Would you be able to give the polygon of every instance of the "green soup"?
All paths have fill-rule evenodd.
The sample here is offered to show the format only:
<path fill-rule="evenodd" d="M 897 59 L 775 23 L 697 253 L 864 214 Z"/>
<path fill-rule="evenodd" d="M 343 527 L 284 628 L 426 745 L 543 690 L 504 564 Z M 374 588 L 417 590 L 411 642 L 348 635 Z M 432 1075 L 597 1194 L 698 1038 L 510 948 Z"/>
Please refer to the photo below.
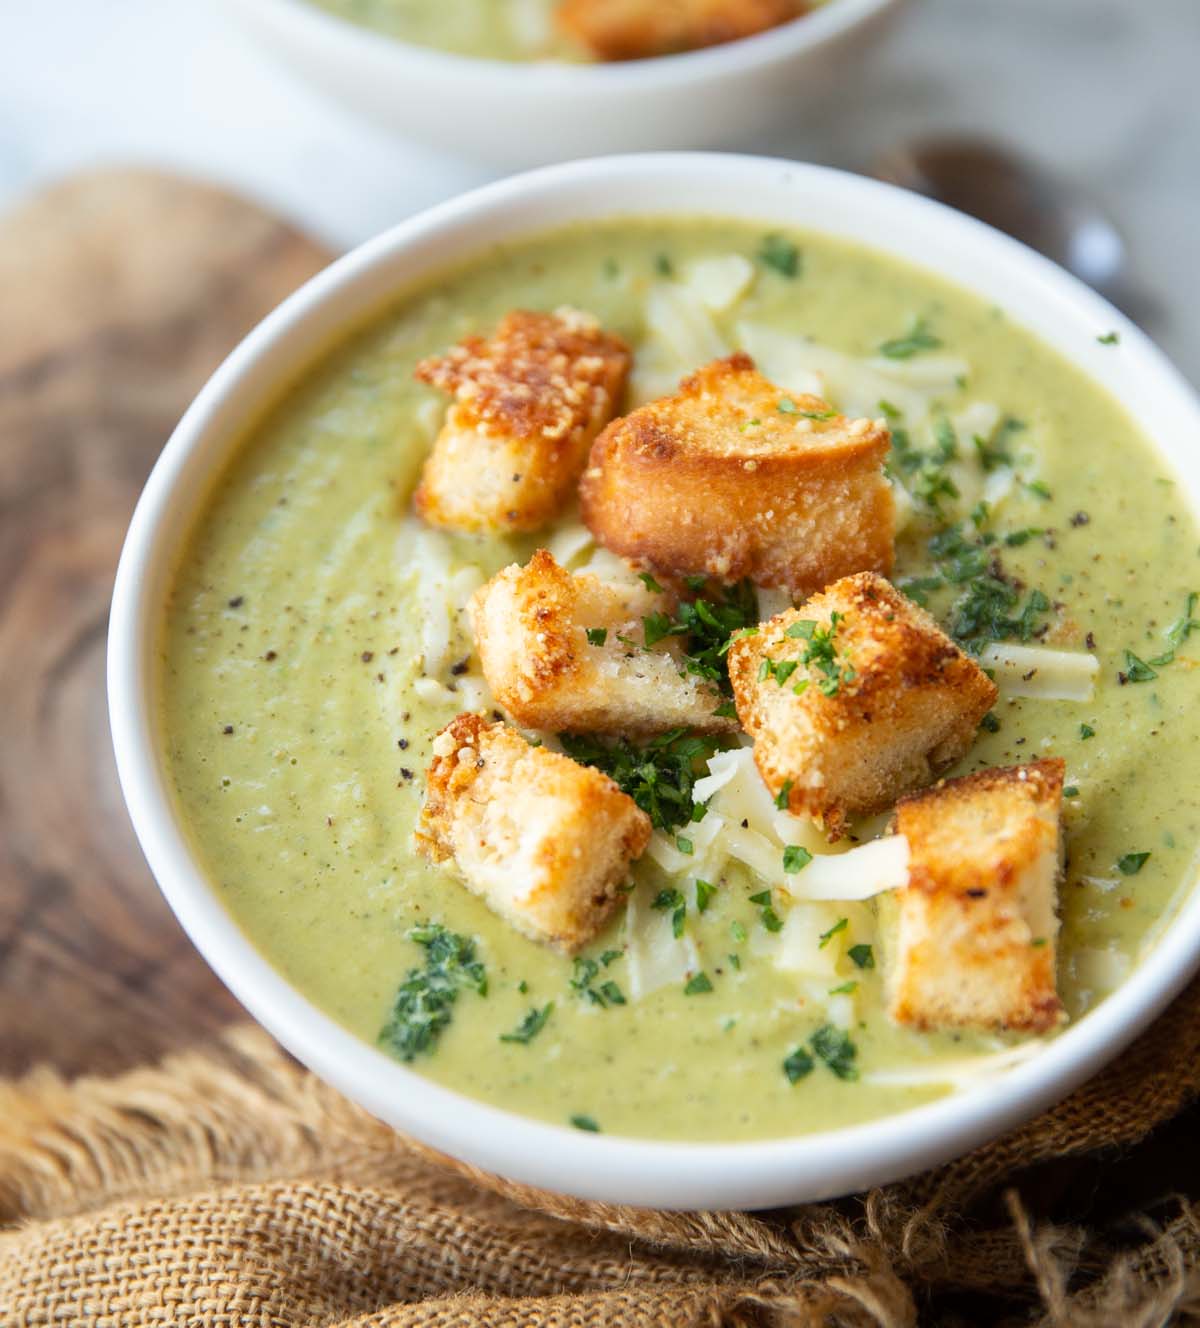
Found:
<path fill-rule="evenodd" d="M 1098 657 L 1094 697 L 1084 702 L 1004 695 L 959 772 L 1054 754 L 1066 759 L 1068 864 L 1060 894 L 1059 988 L 1072 1020 L 1085 1016 L 1146 954 L 1190 880 L 1197 841 L 1200 717 L 1191 683 L 1190 591 L 1198 582 L 1196 525 L 1167 468 L 1108 394 L 996 309 L 916 268 L 818 234 L 770 235 L 745 224 L 676 220 L 591 225 L 496 250 L 412 293 L 308 372 L 256 426 L 210 496 L 183 554 L 164 610 L 161 653 L 161 732 L 180 813 L 227 908 L 268 960 L 311 1000 L 366 1041 L 377 1041 L 400 985 L 425 956 L 408 931 L 430 921 L 474 940 L 488 991 L 461 990 L 443 1033 L 412 1067 L 448 1087 L 529 1116 L 640 1137 L 727 1140 L 783 1136 L 883 1115 L 948 1092 L 1009 1054 L 1005 1039 L 982 1034 L 921 1034 L 892 1025 L 884 1010 L 881 966 L 860 963 L 887 946 L 884 912 L 869 903 L 820 906 L 806 925 L 832 933 L 811 972 L 787 968 L 756 894 L 781 884 L 728 860 L 702 913 L 691 894 L 679 937 L 655 898 L 683 882 L 647 856 L 634 867 L 636 925 L 657 927 L 655 950 L 686 943 L 709 988 L 677 979 L 632 995 L 629 920 L 619 915 L 578 964 L 513 932 L 452 876 L 415 856 L 410 845 L 433 734 L 461 709 L 488 702 L 460 608 L 480 579 L 550 541 L 569 553 L 576 516 L 534 541 L 440 536 L 419 529 L 407 500 L 445 404 L 412 378 L 414 362 L 518 308 L 584 307 L 635 348 L 634 399 L 655 395 L 712 354 L 743 345 L 784 390 L 820 386 L 843 410 L 892 415 L 895 474 L 915 496 L 893 577 L 952 625 L 973 585 L 961 570 L 983 548 L 1020 587 L 1006 634 Z M 790 1054 L 831 1023 L 856 1051 L 849 1075 L 822 1061 L 801 1078 L 784 1071 Z M 551 1003 L 544 1025 L 525 1041 L 502 1040 Z"/>

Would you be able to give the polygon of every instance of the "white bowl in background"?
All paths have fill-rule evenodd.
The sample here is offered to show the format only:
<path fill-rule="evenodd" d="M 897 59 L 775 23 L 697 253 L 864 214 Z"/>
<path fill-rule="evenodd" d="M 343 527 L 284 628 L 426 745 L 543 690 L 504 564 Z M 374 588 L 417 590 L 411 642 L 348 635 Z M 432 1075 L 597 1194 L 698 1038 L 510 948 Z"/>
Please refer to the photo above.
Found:
<path fill-rule="evenodd" d="M 886 1182 L 946 1160 L 1024 1121 L 1059 1099 L 1122 1049 L 1175 995 L 1200 963 L 1200 891 L 1193 890 L 1146 960 L 1101 1004 L 1030 1059 L 983 1085 L 868 1123 L 787 1138 L 739 1143 L 669 1143 L 591 1134 L 522 1117 L 442 1088 L 349 1033 L 314 1006 L 269 965 L 228 914 L 194 854 L 168 790 L 156 717 L 156 631 L 173 564 L 211 484 L 260 412 L 338 339 L 413 286 L 494 244 L 573 223 L 635 215 L 714 215 L 827 232 L 914 262 L 988 299 L 1107 387 L 1156 445 L 1195 510 L 1200 508 L 1200 402 L 1160 352 L 1116 309 L 1047 260 L 974 220 L 894 187 L 824 168 L 760 158 L 715 154 L 649 154 L 570 163 L 511 178 L 437 206 L 356 249 L 303 286 L 250 333 L 204 387 L 165 447 L 135 511 L 120 562 L 109 627 L 108 679 L 111 722 L 121 784 L 140 844 L 164 894 L 197 947 L 248 1010 L 311 1070 L 388 1123 L 453 1156 L 526 1183 L 596 1199 L 661 1207 L 759 1207 L 825 1198 Z M 1120 345 L 1099 345 L 1097 336 L 1119 331 Z"/>
<path fill-rule="evenodd" d="M 253 36 L 268 54 L 276 55 L 323 92 L 389 130 L 466 157 L 511 168 L 594 154 L 650 149 L 750 146 L 755 135 L 803 115 L 829 115 L 862 52 L 879 33 L 900 0 L 837 0 L 793 22 L 732 43 L 661 58 L 615 63 L 517 62 L 474 58 L 407 43 L 330 15 L 301 0 L 220 0 L 225 10 Z"/>

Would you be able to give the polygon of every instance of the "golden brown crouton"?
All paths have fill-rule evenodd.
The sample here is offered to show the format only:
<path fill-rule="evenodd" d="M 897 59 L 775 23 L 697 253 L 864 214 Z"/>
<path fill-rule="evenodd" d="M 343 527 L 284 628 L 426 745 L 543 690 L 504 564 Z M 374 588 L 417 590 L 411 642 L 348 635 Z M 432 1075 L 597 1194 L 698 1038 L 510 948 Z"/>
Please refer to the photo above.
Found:
<path fill-rule="evenodd" d="M 531 938 L 572 953 L 592 938 L 618 903 L 631 861 L 643 853 L 651 833 L 650 819 L 608 776 L 543 747 L 532 746 L 514 729 L 470 713 L 457 716 L 435 739 L 423 806 L 414 839 L 418 849 L 436 863 L 452 859 L 467 886 L 508 922 Z"/>
<path fill-rule="evenodd" d="M 801 0 L 562 0 L 557 11 L 558 24 L 568 36 L 586 46 L 597 59 L 613 61 L 653 57 L 726 43 L 775 27 L 804 13 L 809 6 Z"/>
<path fill-rule="evenodd" d="M 518 723 L 534 728 L 633 735 L 663 732 L 681 726 L 713 732 L 736 729 L 734 720 L 713 715 L 725 699 L 713 685 L 681 671 L 676 637 L 649 651 L 643 646 L 643 618 L 668 606 L 663 596 L 638 585 L 610 583 L 587 574 L 571 575 L 545 550 L 538 550 L 525 567 L 510 565 L 475 593 L 470 606 L 477 648 L 491 693 Z"/>
<path fill-rule="evenodd" d="M 1064 1016 L 1056 991 L 1056 884 L 1061 868 L 1060 821 L 1064 761 L 1049 758 L 1018 767 L 988 770 L 941 784 L 899 802 L 895 826 L 909 845 L 909 881 L 897 894 L 898 922 L 894 959 L 888 958 L 890 1013 L 897 1021 L 924 1029 L 961 1026 L 1045 1032 Z"/>
<path fill-rule="evenodd" d="M 677 394 L 646 405 L 609 425 L 594 443 L 581 486 L 584 520 L 601 544 L 628 558 L 642 560 L 668 575 L 704 573 L 727 582 L 747 577 L 760 584 L 809 595 L 841 576 L 864 570 L 887 572 L 892 565 L 894 516 L 892 490 L 882 470 L 891 437 L 883 424 L 839 416 L 820 398 L 783 392 L 758 373 L 749 357 L 740 353 L 710 364 L 683 381 Z"/>
<path fill-rule="evenodd" d="M 622 339 L 603 331 L 590 315 L 566 308 L 552 314 L 515 311 L 504 317 L 491 339 L 470 335 L 444 355 L 419 362 L 415 377 L 455 396 L 426 464 L 414 500 L 417 512 L 431 524 L 466 531 L 533 531 L 550 522 L 571 499 L 592 439 L 612 416 L 622 392 L 631 357 Z"/>
<path fill-rule="evenodd" d="M 930 615 L 872 572 L 842 579 L 797 609 L 787 610 L 733 643 L 728 658 L 739 720 L 754 740 L 755 763 L 770 791 L 794 813 L 809 813 L 836 838 L 848 816 L 877 812 L 930 781 L 969 749 L 980 721 L 995 701 L 997 689 L 979 667 L 942 632 Z"/>

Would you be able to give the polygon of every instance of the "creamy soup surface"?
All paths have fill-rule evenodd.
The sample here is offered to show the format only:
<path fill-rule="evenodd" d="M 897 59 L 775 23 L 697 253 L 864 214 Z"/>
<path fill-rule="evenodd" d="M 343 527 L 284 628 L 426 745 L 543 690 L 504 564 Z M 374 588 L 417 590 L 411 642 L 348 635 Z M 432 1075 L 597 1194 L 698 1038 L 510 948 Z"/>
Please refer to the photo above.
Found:
<path fill-rule="evenodd" d="M 587 226 L 498 249 L 410 294 L 306 373 L 252 431 L 211 494 L 182 555 L 162 617 L 160 702 L 164 750 L 180 813 L 225 905 L 266 958 L 315 1004 L 366 1041 L 378 1044 L 400 985 L 426 961 L 412 928 L 435 923 L 470 941 L 487 982 L 461 988 L 444 1029 L 411 1067 L 448 1087 L 529 1116 L 611 1133 L 669 1139 L 740 1140 L 796 1134 L 888 1114 L 998 1073 L 1046 1041 L 978 1033 L 918 1033 L 891 1024 L 882 1000 L 889 913 L 876 902 L 789 904 L 784 869 L 765 877 L 717 845 L 636 862 L 629 902 L 576 962 L 517 934 L 447 872 L 414 855 L 410 845 L 433 735 L 460 710 L 491 706 L 462 607 L 481 580 L 546 544 L 572 569 L 598 558 L 574 512 L 537 538 L 452 537 L 421 527 L 408 500 L 447 403 L 413 378 L 413 364 L 516 309 L 585 308 L 635 349 L 630 405 L 671 392 L 680 375 L 739 347 L 784 391 L 818 391 L 846 413 L 889 418 L 903 524 L 893 578 L 951 627 L 971 582 L 954 580 L 955 554 L 985 546 L 1018 583 L 1028 645 L 1093 654 L 1100 664 L 1090 701 L 1014 695 L 1007 685 L 957 774 L 1053 754 L 1066 759 L 1066 868 L 1060 889 L 1059 990 L 1072 1022 L 1084 1016 L 1146 956 L 1194 874 L 1200 753 L 1191 628 L 1200 544 L 1193 518 L 1167 467 L 1108 394 L 995 308 L 923 271 L 823 235 L 684 218 Z M 788 1057 L 829 1028 L 853 1054 L 790 1076 Z M 754 805 L 755 791 L 735 782 L 718 796 Z M 702 866 L 712 889 L 700 911 L 694 883 Z M 883 833 L 886 817 L 855 828 L 859 839 Z M 681 923 L 663 900 L 673 891 L 685 902 Z"/>

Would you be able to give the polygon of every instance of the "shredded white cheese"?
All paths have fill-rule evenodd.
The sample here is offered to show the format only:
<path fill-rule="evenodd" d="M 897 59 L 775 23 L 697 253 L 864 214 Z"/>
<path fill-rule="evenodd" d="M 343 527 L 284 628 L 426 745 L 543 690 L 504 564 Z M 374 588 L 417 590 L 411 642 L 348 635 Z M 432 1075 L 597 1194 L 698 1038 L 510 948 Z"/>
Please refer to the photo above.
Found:
<path fill-rule="evenodd" d="M 756 274 L 753 264 L 742 255 L 731 254 L 698 260 L 687 265 L 683 274 L 683 281 L 690 293 L 708 310 L 718 313 L 727 311 L 745 295 L 754 281 Z"/>
<path fill-rule="evenodd" d="M 1089 701 L 1094 693 L 1095 679 L 1100 667 L 1098 657 L 1088 653 L 1056 650 L 1046 647 L 1000 642 L 989 644 L 980 654 L 980 664 L 992 671 L 1003 695 L 1050 700 Z"/>
<path fill-rule="evenodd" d="M 653 892 L 647 883 L 637 887 L 629 896 L 625 917 L 625 959 L 630 999 L 637 1001 L 650 992 L 671 984 L 681 985 L 701 967 L 700 954 L 693 939 L 686 931 L 682 937 L 674 937 L 671 911 L 651 908 Z"/>
<path fill-rule="evenodd" d="M 799 872 L 785 876 L 784 888 L 794 899 L 854 901 L 867 899 L 885 891 L 900 888 L 907 884 L 909 851 L 904 836 L 895 835 L 860 845 L 844 853 L 818 855 Z"/>

